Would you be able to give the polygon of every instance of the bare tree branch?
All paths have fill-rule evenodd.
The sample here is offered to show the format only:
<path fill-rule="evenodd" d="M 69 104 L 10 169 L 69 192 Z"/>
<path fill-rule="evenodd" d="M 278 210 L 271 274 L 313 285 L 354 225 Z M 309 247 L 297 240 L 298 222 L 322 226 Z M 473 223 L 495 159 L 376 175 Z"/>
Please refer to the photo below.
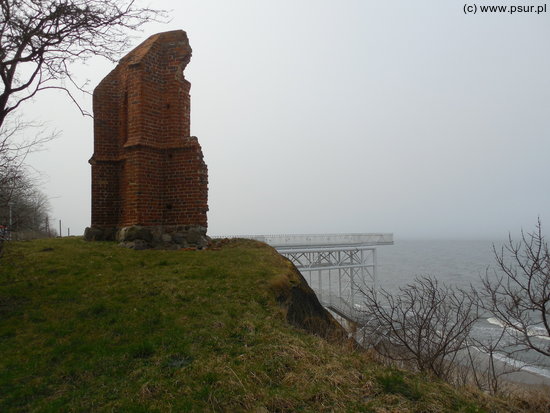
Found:
<path fill-rule="evenodd" d="M 69 69 L 70 64 L 76 61 L 84 61 L 94 56 L 101 56 L 113 61 L 129 46 L 129 32 L 137 30 L 146 23 L 165 18 L 164 12 L 145 7 L 137 7 L 135 0 L 0 0 L 0 77 L 2 81 L 0 92 L 0 127 L 7 115 L 45 88 L 42 84 L 69 79 L 70 83 L 76 86 L 73 75 Z M 66 89 L 63 84 L 58 83 L 51 87 Z M 82 113 L 86 112 L 79 106 Z"/>
<path fill-rule="evenodd" d="M 544 356 L 550 356 L 550 252 L 543 234 L 541 221 L 539 217 L 534 231 L 530 233 L 521 232 L 521 241 L 514 242 L 510 234 L 507 243 L 498 250 L 493 246 L 494 255 L 497 266 L 493 273 L 488 272 L 482 280 L 483 288 L 478 294 L 482 307 L 499 320 L 504 326 L 514 340 L 515 344 L 522 350 L 532 350 Z"/>

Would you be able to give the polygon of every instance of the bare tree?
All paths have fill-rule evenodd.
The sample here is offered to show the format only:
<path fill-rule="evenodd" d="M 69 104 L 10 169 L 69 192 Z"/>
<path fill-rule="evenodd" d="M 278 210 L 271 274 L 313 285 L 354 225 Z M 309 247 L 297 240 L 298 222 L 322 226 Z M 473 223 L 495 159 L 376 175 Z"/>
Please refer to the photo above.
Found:
<path fill-rule="evenodd" d="M 6 230 L 13 235 L 14 233 L 20 235 L 24 232 L 38 236 L 44 236 L 47 232 L 47 225 L 49 209 L 49 202 L 48 198 L 41 190 L 29 172 L 23 168 L 20 168 L 17 173 L 10 176 L 9 184 L 0 186 L 0 225 Z"/>
<path fill-rule="evenodd" d="M 543 356 L 550 357 L 550 252 L 543 234 L 540 218 L 533 233 L 526 233 L 522 231 L 520 242 L 514 242 L 510 234 L 506 244 L 499 250 L 493 246 L 497 267 L 492 273 L 488 272 L 482 280 L 483 288 L 478 292 L 481 304 L 485 310 L 498 319 L 511 338 L 516 347 L 515 352 L 530 350 L 534 351 Z"/>
<path fill-rule="evenodd" d="M 24 122 L 17 118 L 10 118 L 0 129 L 0 224 L 2 241 L 6 239 L 12 239 L 12 234 L 14 230 L 26 229 L 29 235 L 41 236 L 47 232 L 42 230 L 39 224 L 44 222 L 47 217 L 48 204 L 47 199 L 38 188 L 39 183 L 33 177 L 31 169 L 26 166 L 25 161 L 30 153 L 41 149 L 45 143 L 55 138 L 56 133 L 47 133 L 44 129 L 42 124 L 31 122 Z M 32 210 L 32 219 L 21 219 L 25 216 L 28 216 Z M 40 204 L 36 202 L 40 197 Z M 30 205 L 34 205 L 31 209 Z"/>
<path fill-rule="evenodd" d="M 361 287 L 364 309 L 364 331 L 365 337 L 375 350 L 388 358 L 414 365 L 418 370 L 429 372 L 440 378 L 450 379 L 455 362 L 460 352 L 469 346 L 468 338 L 474 323 L 479 319 L 477 303 L 468 293 L 447 286 L 430 277 L 425 276 L 416 278 L 414 282 L 404 287 L 400 287 L 397 293 L 393 294 L 383 289 L 378 290 L 370 286 Z"/>
<path fill-rule="evenodd" d="M 9 192 L 13 192 L 21 181 L 21 177 L 25 175 L 25 162 L 28 155 L 33 152 L 41 150 L 44 144 L 55 138 L 59 134 L 56 132 L 47 133 L 44 124 L 35 122 L 23 121 L 19 118 L 12 118 L 0 127 L 0 186 L 4 198 Z M 0 199 L 0 206 L 2 202 Z"/>
<path fill-rule="evenodd" d="M 78 61 L 82 62 L 93 56 L 101 56 L 113 61 L 129 44 L 128 32 L 139 28 L 144 24 L 162 16 L 162 12 L 147 8 L 137 7 L 135 0 L 0 0 L 0 75 L 3 87 L 0 94 L 0 126 L 2 126 L 7 116 L 41 91 L 48 89 L 60 89 L 68 93 L 71 99 L 78 105 L 71 92 L 69 86 L 78 87 L 70 67 L 71 63 Z"/>
<path fill-rule="evenodd" d="M 58 89 L 66 93 L 84 115 L 89 115 L 74 97 L 74 90 L 86 91 L 78 83 L 71 69 L 71 63 L 82 62 L 94 56 L 100 56 L 113 61 L 130 45 L 130 33 L 138 29 L 148 22 L 164 19 L 164 12 L 145 7 L 138 7 L 136 0 L 0 0 L 0 209 L 6 210 L 16 205 L 22 207 L 19 216 L 24 217 L 24 206 L 32 203 L 32 198 L 23 202 L 21 197 L 36 193 L 36 187 L 29 193 L 29 177 L 24 168 L 24 163 L 28 154 L 55 136 L 39 132 L 29 139 L 22 138 L 36 125 L 12 116 L 23 104 L 36 96 L 39 92 L 49 89 Z"/>

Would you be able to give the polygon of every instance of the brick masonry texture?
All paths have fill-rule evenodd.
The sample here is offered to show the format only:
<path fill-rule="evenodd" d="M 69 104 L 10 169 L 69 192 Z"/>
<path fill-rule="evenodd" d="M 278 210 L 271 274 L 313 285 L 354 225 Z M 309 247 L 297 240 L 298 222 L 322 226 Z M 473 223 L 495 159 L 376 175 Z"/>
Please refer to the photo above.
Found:
<path fill-rule="evenodd" d="M 190 83 L 184 78 L 183 71 L 190 60 L 192 51 L 185 32 L 180 30 L 153 35 L 124 57 L 113 71 L 104 78 L 94 91 L 93 99 L 94 121 L 94 153 L 90 161 L 92 168 L 92 228 L 115 230 L 131 226 L 157 227 L 182 226 L 202 227 L 206 232 L 208 204 L 208 175 L 201 148 L 196 138 L 190 136 Z"/>

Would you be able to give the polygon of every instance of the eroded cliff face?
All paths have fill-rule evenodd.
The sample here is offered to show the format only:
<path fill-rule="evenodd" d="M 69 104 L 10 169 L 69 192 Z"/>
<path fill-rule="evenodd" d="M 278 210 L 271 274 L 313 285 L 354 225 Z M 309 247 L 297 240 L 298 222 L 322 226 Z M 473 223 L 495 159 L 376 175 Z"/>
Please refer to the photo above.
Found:
<path fill-rule="evenodd" d="M 299 271 L 291 261 L 283 257 L 280 258 L 286 260 L 288 271 L 284 274 L 279 276 L 271 281 L 271 287 L 276 295 L 277 300 L 285 314 L 287 320 L 290 324 L 303 329 L 309 332 L 331 340 L 347 340 L 347 333 L 344 329 L 320 303 L 314 291 L 310 288 L 305 279 Z"/>

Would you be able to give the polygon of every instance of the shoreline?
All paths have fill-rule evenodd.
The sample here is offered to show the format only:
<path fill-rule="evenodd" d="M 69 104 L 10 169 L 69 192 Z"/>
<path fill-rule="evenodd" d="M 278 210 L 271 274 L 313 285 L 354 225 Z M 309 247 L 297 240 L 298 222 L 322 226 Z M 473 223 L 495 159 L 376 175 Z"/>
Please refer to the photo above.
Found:
<path fill-rule="evenodd" d="M 550 377 L 533 371 L 525 370 L 530 366 L 516 367 L 512 364 L 494 357 L 493 361 L 496 373 L 501 375 L 497 378 L 503 383 L 512 384 L 516 386 L 535 387 L 545 387 L 550 391 Z M 488 370 L 490 357 L 487 353 L 482 352 L 481 350 L 475 349 L 478 355 L 475 359 L 476 364 L 479 365 L 478 373 L 482 373 Z M 472 369 L 468 364 L 465 368 Z"/>
<path fill-rule="evenodd" d="M 497 372 L 502 374 L 499 378 L 501 386 L 511 386 L 519 390 L 539 390 L 550 391 L 550 377 L 540 374 L 522 369 L 505 373 L 502 373 L 514 367 L 501 360 L 495 359 L 494 364 Z M 348 320 L 328 309 L 327 310 L 336 320 L 351 336 L 361 347 L 366 349 L 355 336 L 352 326 L 354 323 Z M 481 364 L 478 372 L 482 372 L 487 369 L 489 361 L 489 355 L 478 350 L 479 356 L 476 361 Z M 472 366 L 460 364 L 465 368 L 470 370 Z"/>
<path fill-rule="evenodd" d="M 528 371 L 521 369 L 521 370 L 508 373 L 504 374 L 501 378 L 503 382 L 530 387 L 541 387 L 550 390 L 550 378 L 535 372 Z M 509 368 L 509 364 L 499 360 L 495 360 L 494 362 L 498 369 L 503 370 Z"/>

